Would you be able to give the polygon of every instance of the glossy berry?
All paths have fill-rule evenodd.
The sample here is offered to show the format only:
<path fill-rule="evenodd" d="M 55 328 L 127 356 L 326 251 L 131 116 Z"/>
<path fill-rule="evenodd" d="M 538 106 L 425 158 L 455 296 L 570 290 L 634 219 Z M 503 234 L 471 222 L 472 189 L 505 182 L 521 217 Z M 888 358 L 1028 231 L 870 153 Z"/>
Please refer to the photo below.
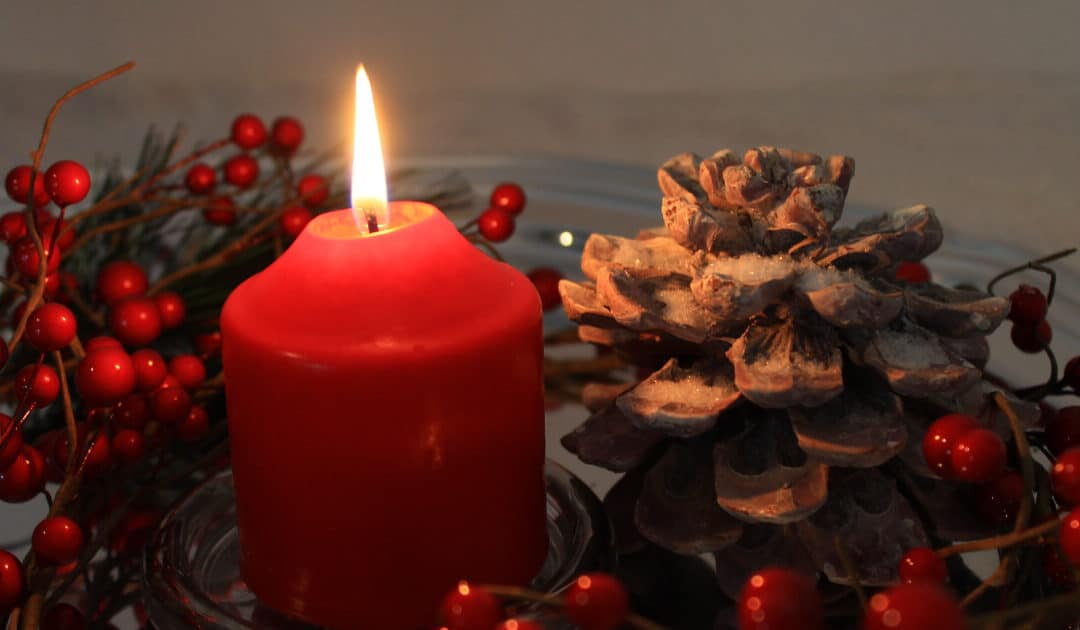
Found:
<path fill-rule="evenodd" d="M 27 403 L 34 402 L 38 408 L 51 404 L 58 396 L 60 392 L 60 382 L 57 373 L 47 365 L 28 364 L 16 374 L 15 385 L 16 394 L 19 401 Z"/>
<path fill-rule="evenodd" d="M 537 622 L 523 619 L 513 618 L 504 621 L 495 626 L 494 630 L 545 630 L 546 627 Z"/>
<path fill-rule="evenodd" d="M 55 163 L 49 167 L 45 173 L 44 180 L 45 189 L 54 203 L 61 208 L 80 202 L 85 198 L 89 191 L 91 183 L 90 175 L 86 168 L 79 163 L 71 160 L 63 160 Z"/>
<path fill-rule="evenodd" d="M 39 233 L 45 243 L 52 242 L 55 233 L 55 242 L 61 251 L 71 246 L 76 237 L 75 231 L 69 227 L 66 221 L 50 215 L 46 215 L 38 220 L 38 225 Z"/>
<path fill-rule="evenodd" d="M 203 195 L 211 193 L 215 189 L 217 177 L 213 168 L 204 163 L 195 163 L 188 171 L 185 177 L 185 185 L 188 191 L 195 195 Z"/>
<path fill-rule="evenodd" d="M 1073 446 L 1080 446 L 1080 406 L 1072 405 L 1058 410 L 1048 421 L 1046 427 L 1046 440 L 1053 454 L 1058 455 Z"/>
<path fill-rule="evenodd" d="M 512 215 L 499 209 L 489 208 L 482 213 L 478 220 L 478 228 L 483 237 L 492 242 L 503 242 L 510 238 L 514 231 L 515 227 L 515 221 Z"/>
<path fill-rule="evenodd" d="M 80 362 L 76 372 L 76 382 L 77 388 L 82 397 L 92 404 L 99 405 L 113 404 L 132 393 L 136 383 L 136 371 L 131 357 L 123 350 L 111 348 L 103 348 L 90 353 Z"/>
<path fill-rule="evenodd" d="M 126 299 L 145 295 L 149 285 L 146 273 L 137 265 L 129 261 L 115 261 L 104 265 L 98 275 L 96 281 L 96 292 L 99 299 L 105 304 L 110 306 Z"/>
<path fill-rule="evenodd" d="M 549 267 L 541 267 L 532 270 L 526 275 L 535 287 L 541 299 L 542 308 L 546 311 L 557 307 L 561 305 L 561 299 L 558 288 L 559 281 L 563 279 L 563 275 L 557 270 Z"/>
<path fill-rule="evenodd" d="M 25 332 L 27 341 L 36 349 L 41 352 L 51 352 L 65 348 L 71 343 L 77 333 L 77 324 L 74 313 L 65 306 L 54 302 L 43 304 L 33 311 L 27 321 L 27 326 Z"/>
<path fill-rule="evenodd" d="M 7 438 L 0 447 L 0 470 L 5 469 L 18 455 L 21 451 L 23 444 L 22 429 L 13 429 L 14 419 L 4 413 L 0 413 L 0 440 L 7 434 Z"/>
<path fill-rule="evenodd" d="M 136 393 L 128 395 L 115 405 L 113 409 L 113 419 L 118 427 L 140 431 L 145 427 L 150 415 L 150 407 L 145 395 Z"/>
<path fill-rule="evenodd" d="M 317 174 L 309 174 L 300 178 L 296 185 L 297 192 L 305 205 L 309 207 L 317 207 L 325 202 L 329 194 L 328 183 L 325 178 Z"/>
<path fill-rule="evenodd" d="M 944 560 L 931 549 L 924 547 L 916 547 L 908 550 L 903 556 L 899 565 L 899 574 L 902 582 L 908 584 L 920 581 L 938 585 L 944 584 L 948 577 L 947 568 Z"/>
<path fill-rule="evenodd" d="M 1062 521 L 1059 542 L 1061 550 L 1064 554 L 1065 558 L 1075 567 L 1080 568 L 1080 508 L 1076 508 L 1069 512 Z"/>
<path fill-rule="evenodd" d="M 155 301 L 149 298 L 138 297 L 127 299 L 113 306 L 110 311 L 109 318 L 109 324 L 112 332 L 116 338 L 126 345 L 135 347 L 144 346 L 154 341 L 160 336 L 162 329 L 162 320 Z"/>
<path fill-rule="evenodd" d="M 0 614 L 14 607 L 21 601 L 24 585 L 24 573 L 22 565 L 18 558 L 6 550 L 0 549 Z"/>
<path fill-rule="evenodd" d="M 190 411 L 185 419 L 176 426 L 175 432 L 176 438 L 183 442 L 195 442 L 204 438 L 209 430 L 209 419 L 205 410 L 199 406 L 192 406 Z"/>
<path fill-rule="evenodd" d="M 304 129 L 300 122 L 295 117 L 283 116 L 273 120 L 270 136 L 272 148 L 275 152 L 286 155 L 290 155 L 298 149 L 304 138 Z"/>
<path fill-rule="evenodd" d="M 308 209 L 302 206 L 292 206 L 284 211 L 279 218 L 279 224 L 284 234 L 290 238 L 295 238 L 299 236 L 313 216 L 312 212 Z"/>
<path fill-rule="evenodd" d="M 111 441 L 111 450 L 116 459 L 123 464 L 132 464 L 142 459 L 146 451 L 145 441 L 141 432 L 131 429 L 122 429 L 114 434 Z"/>
<path fill-rule="evenodd" d="M 89 353 L 95 350 L 100 349 L 109 348 L 122 349 L 122 346 L 119 341 L 112 337 L 106 336 L 96 336 L 84 343 L 84 348 L 85 352 Z"/>
<path fill-rule="evenodd" d="M 517 184 L 508 182 L 497 185 L 493 190 L 490 197 L 489 207 L 502 210 L 513 215 L 521 213 L 526 205 L 526 198 L 524 190 Z"/>
<path fill-rule="evenodd" d="M 154 392 L 151 396 L 151 409 L 153 417 L 162 424 L 174 424 L 182 422 L 188 417 L 192 407 L 191 399 L 188 393 L 181 388 L 165 388 Z"/>
<path fill-rule="evenodd" d="M 952 449 L 957 439 L 963 434 L 979 426 L 978 421 L 973 417 L 962 414 L 948 414 L 937 419 L 930 426 L 924 436 L 922 444 L 922 452 L 925 460 L 931 471 L 942 478 L 949 479 L 954 477 L 952 462 Z"/>
<path fill-rule="evenodd" d="M 27 204 L 29 200 L 30 177 L 32 170 L 30 165 L 19 165 L 9 171 L 5 179 L 5 189 L 9 197 L 14 201 L 21 204 Z M 40 173 L 34 180 L 34 201 L 37 206 L 43 206 L 49 202 L 50 197 L 44 186 L 44 178 Z"/>
<path fill-rule="evenodd" d="M 42 617 L 39 630 L 84 630 L 88 627 L 84 614 L 70 604 L 61 602 L 54 605 L 47 610 Z"/>
<path fill-rule="evenodd" d="M 1031 354 L 1041 352 L 1050 344 L 1053 335 L 1051 326 L 1045 319 L 1034 325 L 1014 323 L 1011 329 L 1011 339 L 1015 347 L 1023 352 Z"/>
<path fill-rule="evenodd" d="M 25 213 L 21 211 L 14 211 L 3 214 L 0 218 L 0 239 L 9 245 L 14 244 L 27 235 L 28 230 L 27 226 Z"/>
<path fill-rule="evenodd" d="M 91 438 L 87 439 L 85 428 L 80 426 L 78 436 L 79 448 L 76 454 L 77 459 L 76 464 L 82 466 L 84 474 L 87 478 L 96 477 L 108 471 L 113 461 L 113 455 L 110 440 L 103 434 L 98 434 Z M 67 433 L 60 433 L 54 443 L 53 460 L 62 470 L 67 468 L 70 451 Z"/>
<path fill-rule="evenodd" d="M 571 621 L 588 630 L 612 630 L 622 624 L 629 609 L 629 599 L 626 591 L 622 584 L 610 574 L 596 572 L 580 575 L 566 591 L 564 597 L 564 606 L 566 615 Z"/>
<path fill-rule="evenodd" d="M 448 630 L 489 630 L 503 618 L 502 608 L 495 596 L 486 590 L 474 587 L 463 581 L 458 583 L 457 587 L 444 597 L 439 608 L 439 614 L 441 622 Z"/>
<path fill-rule="evenodd" d="M 1080 447 L 1072 447 L 1060 454 L 1051 469 L 1051 487 L 1056 497 L 1064 504 L 1070 507 L 1080 505 Z"/>
<path fill-rule="evenodd" d="M 959 435 L 951 450 L 951 462 L 954 478 L 968 482 L 987 482 L 999 477 L 1004 470 L 1007 458 L 1006 448 L 1001 438 L 991 430 L 984 428 L 977 428 Z"/>
<path fill-rule="evenodd" d="M 1033 326 L 1044 320 L 1048 311 L 1048 302 L 1046 297 L 1040 289 L 1026 284 L 1022 284 L 1009 296 L 1010 306 L 1009 319 L 1015 323 Z"/>
<path fill-rule="evenodd" d="M 32 279 L 37 277 L 40 266 L 40 257 L 34 243 L 29 237 L 25 237 L 13 246 L 11 254 L 15 268 L 24 278 Z M 59 246 L 51 248 L 46 241 L 42 246 L 47 260 L 46 269 L 47 274 L 58 271 L 61 260 L 61 254 Z"/>
<path fill-rule="evenodd" d="M 928 268 L 923 263 L 911 261 L 904 261 L 899 263 L 895 271 L 895 279 L 904 283 L 920 283 L 929 282 L 931 278 L 931 274 Z"/>
<path fill-rule="evenodd" d="M 81 528 L 72 520 L 63 516 L 53 516 L 45 519 L 35 527 L 32 538 L 32 548 L 38 559 L 52 565 L 63 565 L 76 560 L 84 542 Z"/>
<path fill-rule="evenodd" d="M 24 444 L 18 456 L 4 469 L 0 471 L 0 501 L 15 503 L 21 503 L 31 500 L 44 489 L 46 480 L 46 471 L 45 460 L 40 451 L 32 446 Z"/>
<path fill-rule="evenodd" d="M 163 382 L 168 374 L 167 364 L 164 359 L 157 351 L 150 349 L 141 349 L 132 354 L 132 360 L 135 372 L 136 389 L 141 392 L 150 392 L 158 388 Z"/>
<path fill-rule="evenodd" d="M 155 294 L 152 298 L 158 310 L 163 328 L 168 329 L 176 328 L 182 324 L 186 315 L 186 305 L 178 293 L 168 291 Z"/>
<path fill-rule="evenodd" d="M 984 518 L 997 525 L 1011 524 L 1020 507 L 1024 492 L 1024 484 L 1022 478 L 1017 472 L 1007 471 L 990 482 L 982 484 L 976 489 L 975 498 L 975 509 Z"/>
<path fill-rule="evenodd" d="M 245 153 L 234 156 L 227 160 L 223 166 L 224 174 L 224 179 L 229 183 L 241 189 L 245 189 L 251 186 L 257 180 L 259 172 L 258 162 L 251 156 Z"/>
<path fill-rule="evenodd" d="M 221 346 L 221 335 L 218 331 L 196 335 L 193 341 L 195 347 L 200 356 L 205 359 L 215 356 L 220 352 Z"/>
<path fill-rule="evenodd" d="M 823 605 L 812 581 L 801 574 L 782 568 L 767 568 L 754 574 L 746 581 L 736 603 L 739 630 L 770 630 L 791 629 L 820 630 L 823 626 Z"/>
<path fill-rule="evenodd" d="M 267 133 L 266 129 L 261 119 L 254 115 L 249 113 L 238 115 L 232 122 L 230 138 L 238 146 L 243 149 L 249 150 L 254 149 L 260 146 L 266 141 Z"/>
<path fill-rule="evenodd" d="M 168 363 L 168 372 L 173 375 L 184 389 L 191 391 L 199 387 L 206 379 L 206 369 L 203 361 L 194 355 L 188 354 L 174 356 Z"/>
<path fill-rule="evenodd" d="M 862 630 L 963 630 L 967 627 L 963 612 L 956 600 L 941 587 L 923 582 L 901 585 L 875 594 L 870 600 L 864 615 Z"/>
<path fill-rule="evenodd" d="M 211 200 L 203 210 L 203 216 L 208 223 L 219 226 L 230 226 L 235 224 L 237 220 L 237 214 L 235 210 L 235 204 L 230 196 L 220 196 Z"/>
<path fill-rule="evenodd" d="M 1073 389 L 1076 393 L 1080 394 L 1080 356 L 1076 356 L 1068 361 L 1062 373 L 1062 380 L 1063 384 Z"/>

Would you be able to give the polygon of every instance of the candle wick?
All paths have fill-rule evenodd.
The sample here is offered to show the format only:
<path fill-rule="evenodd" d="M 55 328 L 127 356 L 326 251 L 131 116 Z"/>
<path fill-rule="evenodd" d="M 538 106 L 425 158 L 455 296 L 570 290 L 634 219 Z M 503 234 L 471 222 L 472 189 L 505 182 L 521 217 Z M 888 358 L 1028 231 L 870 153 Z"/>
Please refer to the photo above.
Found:
<path fill-rule="evenodd" d="M 369 233 L 374 233 L 378 232 L 379 226 L 376 217 L 371 213 L 365 213 L 366 218 L 367 222 L 367 226 Z"/>

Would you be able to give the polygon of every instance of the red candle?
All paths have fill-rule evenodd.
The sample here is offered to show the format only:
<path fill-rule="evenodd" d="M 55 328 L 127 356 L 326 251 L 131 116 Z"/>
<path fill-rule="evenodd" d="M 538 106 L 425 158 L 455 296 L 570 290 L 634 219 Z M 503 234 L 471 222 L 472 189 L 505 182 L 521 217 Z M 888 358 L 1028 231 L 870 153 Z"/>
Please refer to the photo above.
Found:
<path fill-rule="evenodd" d="M 279 260 L 235 289 L 222 311 L 223 354 L 243 576 L 260 601 L 292 616 L 333 628 L 414 628 L 433 624 L 438 601 L 458 579 L 523 584 L 537 573 L 547 552 L 543 466 L 542 331 L 539 299 L 530 282 L 517 271 L 482 254 L 433 205 L 399 201 L 370 214 L 379 231 L 361 230 L 349 209 L 317 216 Z M 354 199 L 371 200 L 354 187 Z"/>

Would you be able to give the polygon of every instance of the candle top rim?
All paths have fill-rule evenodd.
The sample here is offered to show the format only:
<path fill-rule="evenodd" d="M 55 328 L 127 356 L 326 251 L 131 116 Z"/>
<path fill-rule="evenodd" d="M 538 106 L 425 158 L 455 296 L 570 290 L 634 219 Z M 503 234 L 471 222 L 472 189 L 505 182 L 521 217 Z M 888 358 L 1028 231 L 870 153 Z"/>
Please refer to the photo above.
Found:
<path fill-rule="evenodd" d="M 442 211 L 427 202 L 413 201 L 397 201 L 388 203 L 389 225 L 383 226 L 376 233 L 368 233 L 358 228 L 352 209 L 347 208 L 323 213 L 312 219 L 306 228 L 310 234 L 319 238 L 331 240 L 355 240 L 381 237 L 423 222 Z"/>

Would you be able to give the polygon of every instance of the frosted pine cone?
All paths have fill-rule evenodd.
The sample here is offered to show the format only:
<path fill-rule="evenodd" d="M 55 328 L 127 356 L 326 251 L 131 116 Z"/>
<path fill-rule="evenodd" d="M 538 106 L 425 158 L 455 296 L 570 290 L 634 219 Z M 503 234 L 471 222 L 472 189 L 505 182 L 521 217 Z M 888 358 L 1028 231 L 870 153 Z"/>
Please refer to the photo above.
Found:
<path fill-rule="evenodd" d="M 995 414 L 981 371 L 989 352 L 985 337 L 1008 315 L 1008 300 L 928 283 L 901 286 L 892 280 L 897 263 L 924 259 L 942 244 L 942 229 L 931 207 L 916 205 L 844 228 L 836 228 L 854 169 L 853 159 L 762 147 L 748 151 L 740 161 L 727 149 L 703 160 L 692 154 L 677 155 L 659 168 L 664 227 L 644 231 L 636 238 L 594 234 L 586 244 L 580 265 L 588 281 L 560 283 L 564 307 L 585 341 L 610 347 L 652 374 L 635 383 L 587 386 L 584 401 L 594 415 L 562 441 L 584 461 L 626 474 L 606 500 L 618 528 L 679 553 L 715 553 L 722 586 L 732 595 L 749 573 L 767 564 L 785 564 L 845 585 L 852 581 L 836 554 L 835 538 L 843 540 L 864 584 L 883 585 L 895 581 L 898 562 L 905 549 L 928 544 L 927 532 L 951 541 L 985 535 L 987 526 L 963 509 L 963 486 L 932 477 L 917 447 L 928 424 L 940 414 L 957 410 L 975 415 L 1008 439 L 1007 424 Z M 1037 408 L 1017 402 L 1028 418 L 1037 417 Z"/>

